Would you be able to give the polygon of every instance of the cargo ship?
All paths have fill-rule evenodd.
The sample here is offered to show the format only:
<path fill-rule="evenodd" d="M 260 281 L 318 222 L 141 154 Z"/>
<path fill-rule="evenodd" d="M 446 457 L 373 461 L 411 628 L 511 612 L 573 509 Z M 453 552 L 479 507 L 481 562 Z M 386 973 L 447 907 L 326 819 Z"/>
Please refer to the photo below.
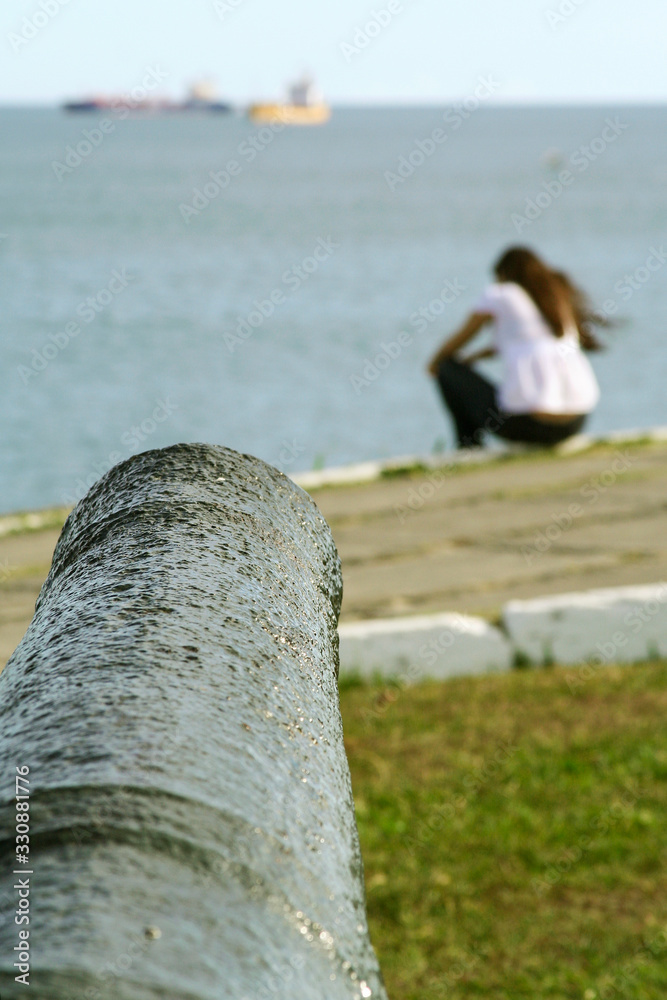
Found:
<path fill-rule="evenodd" d="M 115 97 L 97 96 L 77 101 L 70 101 L 63 104 L 63 109 L 68 112 L 125 112 L 142 115 L 153 115 L 179 113 L 227 113 L 232 111 L 231 104 L 218 100 L 214 86 L 208 81 L 201 81 L 191 87 L 185 100 L 178 102 L 163 98 L 149 98 L 133 99 L 131 95 L 124 95 Z"/>
<path fill-rule="evenodd" d="M 256 103 L 249 106 L 248 113 L 250 119 L 257 124 L 264 124 L 274 122 L 295 125 L 314 125 L 326 123 L 331 118 L 331 109 L 324 101 L 321 95 L 316 88 L 313 80 L 309 77 L 305 76 L 289 88 L 289 96 L 287 101 L 283 103 Z"/>

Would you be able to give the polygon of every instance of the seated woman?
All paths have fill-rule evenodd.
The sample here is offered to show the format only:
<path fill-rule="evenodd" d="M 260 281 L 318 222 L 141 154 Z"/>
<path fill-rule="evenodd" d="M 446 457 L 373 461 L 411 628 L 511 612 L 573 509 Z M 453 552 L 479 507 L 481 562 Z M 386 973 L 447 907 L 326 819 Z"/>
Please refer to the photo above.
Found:
<path fill-rule="evenodd" d="M 510 441 L 554 445 L 579 432 L 601 395 L 593 370 L 583 352 L 602 347 L 590 330 L 593 324 L 607 325 L 604 319 L 594 314 L 584 295 L 564 273 L 553 271 L 529 249 L 514 246 L 505 252 L 494 266 L 497 282 L 487 287 L 463 327 L 443 344 L 427 368 L 437 379 L 445 403 L 455 422 L 459 447 L 480 447 L 485 430 Z M 495 346 L 463 358 L 454 356 L 489 322 L 495 323 Z M 472 362 L 498 353 L 503 363 L 502 382 L 499 389 L 472 368 Z"/>

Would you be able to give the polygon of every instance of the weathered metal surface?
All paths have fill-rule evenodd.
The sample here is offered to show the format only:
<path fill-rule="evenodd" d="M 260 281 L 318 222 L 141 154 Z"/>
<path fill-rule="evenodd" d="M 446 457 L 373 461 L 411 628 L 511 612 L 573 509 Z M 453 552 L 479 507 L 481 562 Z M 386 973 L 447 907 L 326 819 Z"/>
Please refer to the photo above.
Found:
<path fill-rule="evenodd" d="M 15 767 L 30 767 L 30 984 L 42 1000 L 355 1000 L 385 996 L 367 928 L 361 862 L 337 693 L 337 621 L 342 594 L 339 561 L 328 527 L 310 499 L 286 477 L 259 460 L 216 446 L 180 445 L 134 457 L 111 470 L 75 509 L 63 529 L 34 619 L 0 679 L 1 861 L 3 874 L 22 867 L 15 860 L 13 793 Z M 1 1000 L 27 995 L 12 966 L 19 928 L 13 920 L 17 897 L 9 874 L 0 939 Z"/>

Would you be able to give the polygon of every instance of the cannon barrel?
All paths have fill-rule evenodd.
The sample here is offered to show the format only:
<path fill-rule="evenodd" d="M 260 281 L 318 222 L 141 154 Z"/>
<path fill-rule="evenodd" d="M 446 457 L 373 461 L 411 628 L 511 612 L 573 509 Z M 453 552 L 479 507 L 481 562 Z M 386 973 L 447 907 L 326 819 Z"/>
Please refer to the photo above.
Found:
<path fill-rule="evenodd" d="M 339 707 L 337 622 L 342 590 L 339 560 L 328 526 L 309 497 L 285 476 L 256 458 L 208 445 L 179 445 L 135 456 L 110 470 L 75 508 L 64 527 L 30 627 L 0 678 L 0 760 L 2 764 L 0 850 L 5 886 L 0 943 L 0 996 L 5 1000 L 27 995 L 18 959 L 29 957 L 29 982 L 39 1000 L 359 1000 L 386 997 L 367 929 L 362 865 Z M 26 767 L 29 792 L 29 861 L 17 860 L 15 774 Z M 18 923 L 28 901 L 29 923 Z"/>

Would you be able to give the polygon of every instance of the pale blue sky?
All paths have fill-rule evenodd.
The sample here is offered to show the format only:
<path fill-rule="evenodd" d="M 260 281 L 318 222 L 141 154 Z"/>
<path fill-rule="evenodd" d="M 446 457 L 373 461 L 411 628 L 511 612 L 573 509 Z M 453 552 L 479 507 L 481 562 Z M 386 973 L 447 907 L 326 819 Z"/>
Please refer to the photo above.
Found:
<path fill-rule="evenodd" d="M 663 0 L 468 0 L 282 0 L 216 0 L 194 0 L 4 0 L 0 14 L 0 103 L 50 103 L 95 92 L 112 93 L 131 91 L 152 66 L 167 74 L 162 91 L 180 97 L 189 81 L 208 74 L 216 80 L 221 95 L 238 102 L 281 95 L 286 82 L 308 67 L 331 102 L 443 102 L 470 94 L 480 76 L 491 73 L 500 85 L 494 101 L 622 102 L 667 100 L 667 3 Z M 384 11 L 385 27 L 364 29 L 376 12 Z M 367 46 L 357 51 L 342 48 L 367 40 Z"/>

